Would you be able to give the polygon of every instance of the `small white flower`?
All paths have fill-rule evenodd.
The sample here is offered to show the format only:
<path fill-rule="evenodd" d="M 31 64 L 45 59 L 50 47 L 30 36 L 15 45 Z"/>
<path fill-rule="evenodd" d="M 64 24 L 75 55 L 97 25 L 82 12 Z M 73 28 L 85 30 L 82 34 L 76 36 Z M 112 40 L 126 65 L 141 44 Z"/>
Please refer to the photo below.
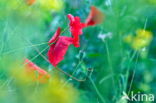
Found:
<path fill-rule="evenodd" d="M 105 3 L 106 6 L 111 6 L 111 0 L 106 0 Z"/>
<path fill-rule="evenodd" d="M 145 52 L 146 50 L 145 46 L 143 49 L 142 47 L 142 52 Z"/>
<path fill-rule="evenodd" d="M 112 38 L 112 34 L 113 33 L 109 32 L 104 34 L 100 33 L 98 36 L 98 38 L 104 41 L 106 38 L 112 39 L 110 38 Z"/>

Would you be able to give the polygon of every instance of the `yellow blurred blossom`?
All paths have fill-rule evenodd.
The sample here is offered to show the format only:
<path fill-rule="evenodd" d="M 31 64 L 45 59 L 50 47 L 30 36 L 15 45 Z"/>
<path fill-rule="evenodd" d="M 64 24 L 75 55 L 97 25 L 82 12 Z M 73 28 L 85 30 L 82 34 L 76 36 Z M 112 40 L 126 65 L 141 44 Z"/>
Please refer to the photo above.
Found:
<path fill-rule="evenodd" d="M 133 37 L 130 33 L 129 35 L 127 35 L 124 39 L 127 43 L 131 43 L 133 39 Z"/>
<path fill-rule="evenodd" d="M 63 7 L 63 1 L 61 0 L 39 0 L 39 2 L 42 8 L 46 10 L 53 10 L 60 11 Z"/>
<path fill-rule="evenodd" d="M 152 40 L 153 36 L 152 32 L 146 30 L 140 29 L 139 28 L 136 32 L 136 35 L 134 36 L 130 35 L 126 36 L 124 40 L 126 40 L 124 41 L 131 45 L 132 48 L 136 50 L 139 50 L 143 48 L 148 46 Z"/>
<path fill-rule="evenodd" d="M 16 65 L 12 65 L 11 69 L 10 70 L 10 75 L 13 79 L 16 84 L 24 86 L 25 85 L 33 82 L 33 78 L 32 80 L 33 75 L 32 74 L 28 75 L 25 70 L 25 68 L 17 64 Z"/>
<path fill-rule="evenodd" d="M 30 74 L 32 73 L 28 74 L 25 72 L 25 67 L 20 65 L 21 64 L 14 64 L 10 66 L 12 67 L 11 68 L 9 74 L 13 79 L 13 83 L 17 86 L 19 91 L 20 89 L 20 93 L 19 95 L 26 97 L 25 100 L 30 102 L 31 103 L 77 103 L 78 97 L 79 97 L 79 93 L 77 89 L 73 87 L 73 85 L 69 83 L 66 83 L 66 81 L 63 77 L 59 76 L 54 70 L 49 81 L 43 84 L 44 83 L 40 83 L 33 80 L 34 75 Z M 26 96 L 30 95 L 29 96 L 29 97 Z"/>
<path fill-rule="evenodd" d="M 11 72 L 9 72 L 12 78 L 14 78 L 16 84 L 23 85 L 31 83 L 35 83 L 37 82 L 42 83 L 46 83 L 48 82 L 50 78 L 50 74 L 43 69 L 42 69 L 38 66 L 29 60 L 27 59 L 26 58 L 23 64 L 22 62 L 22 64 L 18 62 L 13 64 L 11 64 L 10 71 Z"/>
<path fill-rule="evenodd" d="M 137 38 L 148 39 L 152 39 L 152 32 L 142 29 L 138 29 L 136 32 L 137 35 L 136 36 Z"/>
<path fill-rule="evenodd" d="M 50 82 L 42 88 L 38 94 L 39 94 L 39 97 L 37 98 L 41 98 L 39 100 L 40 102 L 38 103 L 45 103 L 45 99 L 46 101 L 46 103 L 76 103 L 77 99 L 78 99 L 79 95 L 78 91 L 69 83 L 68 84 L 64 84 L 65 82 L 65 80 L 64 79 L 57 76 L 53 76 Z"/>

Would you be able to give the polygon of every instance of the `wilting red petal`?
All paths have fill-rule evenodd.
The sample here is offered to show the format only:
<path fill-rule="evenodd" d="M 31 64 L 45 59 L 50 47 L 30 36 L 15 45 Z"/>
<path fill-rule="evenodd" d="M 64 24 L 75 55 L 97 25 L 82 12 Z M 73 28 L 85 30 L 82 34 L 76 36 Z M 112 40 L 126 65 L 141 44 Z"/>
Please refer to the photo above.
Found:
<path fill-rule="evenodd" d="M 104 17 L 103 13 L 94 6 L 92 6 L 91 9 L 90 13 L 86 20 L 86 24 L 87 26 L 91 26 L 101 23 L 103 21 L 103 17 Z"/>
<path fill-rule="evenodd" d="M 50 75 L 44 70 L 39 67 L 28 59 L 25 59 L 24 63 L 26 68 L 26 72 L 32 74 L 36 75 L 35 74 L 34 72 L 36 71 L 39 75 L 38 79 L 37 77 L 36 79 L 37 79 L 41 82 L 42 82 L 46 81 L 43 79 L 47 79 L 47 81 L 50 77 Z M 35 75 L 35 77 L 36 77 L 36 76 Z"/>
<path fill-rule="evenodd" d="M 61 28 L 59 27 L 52 38 L 49 40 L 49 43 L 54 43 L 59 37 L 61 32 Z"/>
<path fill-rule="evenodd" d="M 73 15 L 69 14 L 67 16 L 70 21 L 69 26 L 70 24 L 70 30 L 73 36 L 77 35 L 81 35 L 82 33 L 82 29 L 86 26 L 84 25 L 86 24 L 81 22 L 79 17 L 78 16 L 74 17 Z"/>
<path fill-rule="evenodd" d="M 36 0 L 26 0 L 26 3 L 29 5 L 33 5 L 34 4 Z"/>
<path fill-rule="evenodd" d="M 75 36 L 74 38 L 73 36 L 73 45 L 76 47 L 80 47 L 79 36 Z"/>
<path fill-rule="evenodd" d="M 49 60 L 51 64 L 55 67 L 57 66 L 57 64 L 63 60 L 66 53 L 70 44 L 72 44 L 73 38 L 64 36 L 59 36 L 58 41 L 57 39 L 56 43 L 51 45 L 47 55 L 48 55 Z"/>
<path fill-rule="evenodd" d="M 73 15 L 69 14 L 67 16 L 70 21 L 71 25 L 75 20 L 75 19 Z"/>
<path fill-rule="evenodd" d="M 70 31 L 72 34 L 73 38 L 79 38 L 79 34 L 80 36 L 82 34 L 82 30 L 85 26 L 86 28 L 86 24 L 81 22 L 80 18 L 76 16 L 75 18 L 73 15 L 69 14 L 67 16 L 70 21 L 69 26 L 70 24 Z M 79 39 L 73 39 L 73 44 L 75 47 L 79 47 Z"/>

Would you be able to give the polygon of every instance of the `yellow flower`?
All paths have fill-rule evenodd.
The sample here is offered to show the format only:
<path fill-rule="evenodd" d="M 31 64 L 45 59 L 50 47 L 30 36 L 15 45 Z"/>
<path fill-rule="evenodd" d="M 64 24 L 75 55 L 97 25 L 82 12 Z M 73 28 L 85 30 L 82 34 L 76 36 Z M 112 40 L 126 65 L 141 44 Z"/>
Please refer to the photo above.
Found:
<path fill-rule="evenodd" d="M 135 36 L 138 38 L 146 39 L 147 41 L 147 39 L 150 40 L 152 39 L 152 33 L 149 31 L 141 29 L 138 29 L 136 32 L 137 35 Z"/>
<path fill-rule="evenodd" d="M 50 79 L 47 83 L 41 84 L 32 80 L 32 77 L 30 73 L 30 75 L 26 74 L 23 67 L 21 67 L 21 65 L 16 64 L 11 66 L 10 76 L 12 77 L 14 81 L 13 81 L 16 86 L 20 92 L 19 96 L 22 95 L 26 97 L 27 96 L 29 96 L 30 97 L 25 99 L 31 102 L 29 103 L 77 103 L 78 97 L 79 97 L 79 93 L 77 89 L 73 87 L 73 85 L 67 82 L 66 84 L 66 80 L 64 78 L 59 76 L 58 74 L 54 73 L 52 74 Z"/>
<path fill-rule="evenodd" d="M 40 0 L 39 2 L 42 8 L 46 10 L 53 10 L 60 11 L 63 7 L 63 1 L 61 0 Z"/>
<path fill-rule="evenodd" d="M 136 50 L 138 50 L 145 47 L 147 45 L 147 41 L 143 39 L 139 38 L 137 38 L 135 37 L 131 45 L 133 49 L 134 48 Z"/>
<path fill-rule="evenodd" d="M 33 75 L 29 75 L 29 77 L 27 73 L 26 75 L 25 68 L 17 64 L 16 65 L 12 65 L 12 66 L 9 72 L 11 77 L 13 78 L 15 83 L 18 85 L 24 86 L 28 84 L 33 83 L 32 76 Z"/>
<path fill-rule="evenodd" d="M 52 75 L 54 76 L 50 77 L 52 78 L 51 80 L 48 84 L 43 86 L 37 94 L 38 94 L 37 99 L 38 97 L 37 103 L 76 103 L 77 99 L 78 99 L 79 95 L 78 91 L 69 83 L 65 84 L 65 80 L 62 80 L 64 79 L 57 76 Z"/>
<path fill-rule="evenodd" d="M 136 32 L 136 35 L 135 36 L 129 35 L 125 38 L 125 42 L 126 42 L 131 45 L 132 48 L 136 50 L 139 50 L 145 47 L 149 46 L 149 45 L 151 42 L 153 37 L 152 32 L 146 30 L 140 29 L 139 28 Z"/>
<path fill-rule="evenodd" d="M 133 39 L 133 36 L 130 34 L 124 38 L 124 41 L 127 43 L 131 43 Z"/>

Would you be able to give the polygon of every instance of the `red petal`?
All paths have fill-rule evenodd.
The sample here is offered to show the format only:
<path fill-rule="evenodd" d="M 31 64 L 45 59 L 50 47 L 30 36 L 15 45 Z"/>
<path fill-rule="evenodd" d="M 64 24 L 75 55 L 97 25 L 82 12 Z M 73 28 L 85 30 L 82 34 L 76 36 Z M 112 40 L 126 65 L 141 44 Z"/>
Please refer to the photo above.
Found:
<path fill-rule="evenodd" d="M 92 5 L 90 13 L 86 20 L 86 22 L 87 26 L 91 26 L 101 23 L 103 21 L 103 17 L 104 17 L 103 13 L 95 7 L 93 6 Z"/>
<path fill-rule="evenodd" d="M 74 39 L 73 40 L 73 44 L 75 47 L 79 47 L 79 35 L 83 34 L 82 33 L 82 29 L 87 26 L 86 25 L 86 24 L 81 22 L 80 18 L 77 16 L 75 17 L 70 14 L 66 15 L 68 16 L 68 18 L 70 21 L 69 26 L 70 24 L 70 31 L 72 34 Z"/>
<path fill-rule="evenodd" d="M 29 73 L 33 73 L 35 72 L 33 71 L 37 71 L 39 75 L 39 78 L 37 79 L 41 79 L 45 77 L 47 78 L 45 79 L 49 79 L 50 77 L 50 75 L 43 69 L 42 69 L 28 59 L 25 59 L 24 63 L 26 68 L 26 71 Z M 34 74 L 34 75 L 35 75 L 36 74 Z"/>
<path fill-rule="evenodd" d="M 51 64 L 55 67 L 57 66 L 57 64 L 63 60 L 66 53 L 70 44 L 72 44 L 73 39 L 71 37 L 61 36 L 60 36 L 57 41 L 56 44 L 51 45 L 47 55 L 48 55 L 49 60 Z"/>
<path fill-rule="evenodd" d="M 49 40 L 49 43 L 54 43 L 59 37 L 61 32 L 61 28 L 59 27 L 52 38 Z"/>
<path fill-rule="evenodd" d="M 26 3 L 29 5 L 33 5 L 34 4 L 36 0 L 26 0 Z"/>
<path fill-rule="evenodd" d="M 70 21 L 70 23 L 73 23 L 75 20 L 74 16 L 70 14 L 67 15 L 67 16 Z"/>
<path fill-rule="evenodd" d="M 79 36 L 75 36 L 73 39 L 73 45 L 76 47 L 80 47 Z"/>

